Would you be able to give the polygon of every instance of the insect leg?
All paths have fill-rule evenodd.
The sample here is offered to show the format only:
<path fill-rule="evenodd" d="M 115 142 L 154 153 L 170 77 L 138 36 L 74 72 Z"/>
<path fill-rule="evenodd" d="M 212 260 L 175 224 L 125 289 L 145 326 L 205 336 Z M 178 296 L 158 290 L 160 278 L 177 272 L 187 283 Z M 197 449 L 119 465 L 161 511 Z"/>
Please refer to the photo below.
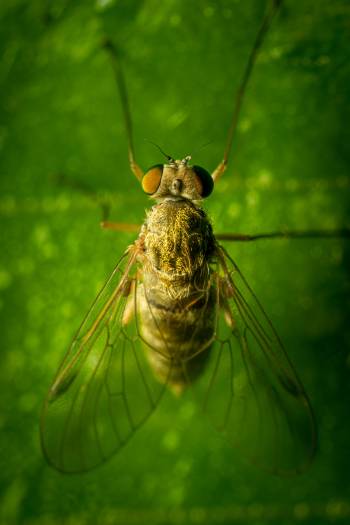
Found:
<path fill-rule="evenodd" d="M 125 232 L 139 232 L 141 227 L 140 225 L 127 223 L 120 223 L 108 221 L 105 220 L 100 223 L 100 225 L 102 229 L 106 229 L 114 231 Z"/>
<path fill-rule="evenodd" d="M 105 223 L 110 215 L 110 203 L 104 198 L 100 195 L 92 188 L 85 182 L 82 182 L 72 178 L 63 173 L 54 173 L 52 176 L 53 181 L 58 185 L 67 187 L 72 189 L 84 195 L 95 203 L 100 207 L 102 215 L 102 221 Z"/>
<path fill-rule="evenodd" d="M 122 317 L 122 324 L 124 327 L 130 323 L 133 318 L 135 314 L 135 300 L 134 296 L 135 288 L 135 282 L 132 278 L 127 284 L 124 290 L 123 295 L 127 297 L 127 300 Z"/>
<path fill-rule="evenodd" d="M 234 138 L 237 127 L 239 116 L 247 85 L 260 48 L 269 29 L 271 23 L 283 0 L 272 0 L 259 28 L 253 47 L 251 51 L 242 77 L 239 86 L 235 99 L 232 117 L 227 136 L 223 159 L 212 173 L 212 177 L 215 183 L 219 179 L 226 169 Z"/>
<path fill-rule="evenodd" d="M 235 320 L 231 311 L 228 300 L 232 298 L 235 292 L 229 280 L 221 277 L 220 276 L 218 280 L 219 288 L 219 301 L 220 307 L 224 313 L 224 318 L 227 325 L 231 330 L 235 328 Z"/>
<path fill-rule="evenodd" d="M 277 231 L 251 235 L 247 234 L 238 234 L 230 233 L 216 234 L 215 236 L 217 240 L 232 241 L 253 241 L 263 239 L 274 239 L 278 238 L 291 239 L 320 238 L 350 238 L 350 228 L 339 228 L 341 229 L 325 230 L 304 230 Z"/>
<path fill-rule="evenodd" d="M 144 174 L 142 170 L 135 160 L 133 143 L 132 128 L 132 123 L 128 100 L 127 92 L 123 73 L 121 67 L 120 61 L 117 50 L 111 40 L 107 38 L 103 43 L 103 46 L 109 54 L 111 61 L 118 89 L 122 107 L 124 122 L 128 143 L 128 153 L 130 168 L 138 180 L 141 180 Z"/>
<path fill-rule="evenodd" d="M 83 194 L 97 204 L 101 208 L 102 216 L 100 224 L 101 228 L 122 232 L 140 232 L 141 225 L 126 223 L 120 223 L 109 221 L 110 211 L 111 205 L 87 184 L 70 178 L 66 175 L 62 173 L 58 173 L 53 175 L 54 180 L 59 184 L 73 189 Z"/>

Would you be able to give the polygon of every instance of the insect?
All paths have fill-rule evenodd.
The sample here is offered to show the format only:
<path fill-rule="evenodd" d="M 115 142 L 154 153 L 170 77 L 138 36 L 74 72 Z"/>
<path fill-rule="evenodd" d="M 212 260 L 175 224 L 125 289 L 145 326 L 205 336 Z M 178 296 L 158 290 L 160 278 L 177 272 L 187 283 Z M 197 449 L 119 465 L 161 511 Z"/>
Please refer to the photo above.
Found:
<path fill-rule="evenodd" d="M 210 195 L 226 167 L 245 89 L 259 48 L 282 1 L 275 1 L 271 5 L 262 22 L 238 92 L 223 158 L 211 175 L 201 166 L 192 165 L 190 155 L 178 161 L 166 154 L 167 163 L 154 165 L 144 173 L 135 161 L 128 98 L 117 52 L 110 40 L 104 44 L 112 60 L 123 109 L 129 145 L 130 168 L 140 181 L 144 191 L 157 201 L 148 213 L 137 239 L 125 252 L 85 318 L 51 385 L 43 407 L 41 426 L 41 441 L 44 454 L 51 465 L 62 472 L 81 472 L 96 467 L 119 450 L 156 409 L 167 388 L 177 395 L 190 386 L 209 418 L 234 446 L 240 447 L 245 456 L 264 469 L 280 474 L 300 472 L 311 462 L 316 447 L 316 427 L 308 398 L 267 315 L 234 261 L 214 236 L 211 224 L 200 202 Z M 120 225 L 106 221 L 103 226 L 118 230 Z M 230 235 L 227 239 L 241 238 Z"/>

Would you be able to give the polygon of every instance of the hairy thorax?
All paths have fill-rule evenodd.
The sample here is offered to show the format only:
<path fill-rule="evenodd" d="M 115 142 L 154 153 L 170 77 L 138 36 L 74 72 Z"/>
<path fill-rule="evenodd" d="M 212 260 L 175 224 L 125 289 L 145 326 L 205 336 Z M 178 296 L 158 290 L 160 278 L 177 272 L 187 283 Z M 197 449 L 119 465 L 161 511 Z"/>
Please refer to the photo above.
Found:
<path fill-rule="evenodd" d="M 206 265 L 213 254 L 215 241 L 213 235 L 211 226 L 204 211 L 187 200 L 166 200 L 152 208 L 148 215 L 145 227 L 145 243 L 146 257 L 152 268 L 168 275 L 170 279 L 178 277 L 192 282 L 195 275 Z"/>

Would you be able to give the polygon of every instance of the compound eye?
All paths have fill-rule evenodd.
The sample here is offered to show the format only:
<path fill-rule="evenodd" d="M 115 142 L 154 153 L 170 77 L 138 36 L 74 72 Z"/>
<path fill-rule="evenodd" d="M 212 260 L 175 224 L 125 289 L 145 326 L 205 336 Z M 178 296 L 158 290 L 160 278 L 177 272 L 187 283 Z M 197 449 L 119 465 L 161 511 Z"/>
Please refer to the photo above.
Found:
<path fill-rule="evenodd" d="M 157 164 L 148 169 L 148 170 L 143 177 L 141 182 L 143 191 L 148 194 L 154 194 L 157 190 L 160 184 L 163 171 L 163 164 Z"/>
<path fill-rule="evenodd" d="M 202 198 L 206 198 L 212 193 L 214 185 L 213 179 L 209 173 L 203 168 L 195 165 L 192 168 L 196 175 L 198 185 L 197 189 Z"/>

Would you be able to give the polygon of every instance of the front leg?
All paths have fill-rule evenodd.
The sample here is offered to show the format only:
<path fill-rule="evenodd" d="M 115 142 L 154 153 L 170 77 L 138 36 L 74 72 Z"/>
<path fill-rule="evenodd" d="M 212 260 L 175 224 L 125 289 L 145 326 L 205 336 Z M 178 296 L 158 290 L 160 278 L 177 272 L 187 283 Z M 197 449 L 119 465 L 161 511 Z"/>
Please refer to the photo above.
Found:
<path fill-rule="evenodd" d="M 219 276 L 218 278 L 219 294 L 219 305 L 222 310 L 224 314 L 224 318 L 226 323 L 231 330 L 234 330 L 236 323 L 234 318 L 228 301 L 234 296 L 235 292 L 231 282 L 227 278 Z"/>

